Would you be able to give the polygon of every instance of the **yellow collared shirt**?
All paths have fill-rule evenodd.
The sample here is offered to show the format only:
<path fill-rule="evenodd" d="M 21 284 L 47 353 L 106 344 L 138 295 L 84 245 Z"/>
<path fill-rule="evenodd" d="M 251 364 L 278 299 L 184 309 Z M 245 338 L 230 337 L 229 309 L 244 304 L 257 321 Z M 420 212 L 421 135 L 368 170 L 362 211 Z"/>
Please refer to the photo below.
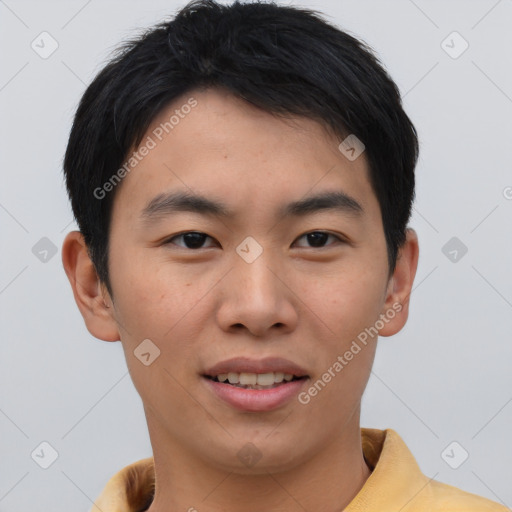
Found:
<path fill-rule="evenodd" d="M 414 457 L 398 433 L 392 429 L 383 430 L 366 428 L 361 428 L 362 449 L 365 459 L 372 469 L 372 473 L 358 493 L 343 512 L 510 512 L 510 509 L 498 503 L 429 478 L 422 473 Z M 89 512 L 140 512 L 148 509 L 152 501 L 155 485 L 153 457 L 149 457 L 130 464 L 119 471 L 109 480 Z"/>

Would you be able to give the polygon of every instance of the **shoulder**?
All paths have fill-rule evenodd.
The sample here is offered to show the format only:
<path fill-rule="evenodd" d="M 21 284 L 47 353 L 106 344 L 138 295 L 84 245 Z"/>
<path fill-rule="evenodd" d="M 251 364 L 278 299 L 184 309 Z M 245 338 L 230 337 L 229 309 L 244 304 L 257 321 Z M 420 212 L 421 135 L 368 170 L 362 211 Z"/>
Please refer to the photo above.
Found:
<path fill-rule="evenodd" d="M 153 457 L 148 457 L 132 463 L 124 467 L 111 477 L 96 500 L 89 512 L 139 511 L 147 510 L 153 499 L 155 490 L 155 480 L 154 461 Z"/>
<path fill-rule="evenodd" d="M 429 477 L 422 472 L 414 456 L 400 435 L 392 429 L 383 430 L 363 428 L 361 432 L 363 453 L 367 462 L 373 469 L 371 475 L 344 512 L 364 512 L 369 511 L 394 512 L 512 512 L 512 510 L 497 502 L 469 492 Z"/>
<path fill-rule="evenodd" d="M 510 512 L 509 508 L 499 503 L 483 497 L 463 490 L 454 486 L 434 480 L 430 480 L 429 487 L 430 501 L 429 505 L 433 506 L 432 512 Z"/>

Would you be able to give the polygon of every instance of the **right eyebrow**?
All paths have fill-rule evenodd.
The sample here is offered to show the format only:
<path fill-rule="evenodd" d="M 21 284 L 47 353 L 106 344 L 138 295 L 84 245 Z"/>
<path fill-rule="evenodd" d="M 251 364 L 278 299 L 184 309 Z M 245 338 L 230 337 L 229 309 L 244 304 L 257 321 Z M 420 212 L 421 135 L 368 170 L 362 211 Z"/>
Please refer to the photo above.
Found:
<path fill-rule="evenodd" d="M 186 211 L 206 215 L 220 217 L 228 217 L 234 215 L 225 204 L 199 195 L 181 192 L 173 192 L 171 193 L 161 193 L 153 198 L 142 211 L 140 216 L 144 223 L 149 223 L 153 220 L 159 219 L 176 212 Z"/>

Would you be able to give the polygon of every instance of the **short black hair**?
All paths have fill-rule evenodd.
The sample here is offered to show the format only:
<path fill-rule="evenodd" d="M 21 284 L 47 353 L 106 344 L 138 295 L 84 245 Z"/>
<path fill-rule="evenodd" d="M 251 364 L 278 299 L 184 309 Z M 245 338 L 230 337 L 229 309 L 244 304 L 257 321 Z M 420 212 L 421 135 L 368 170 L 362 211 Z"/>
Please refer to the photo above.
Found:
<path fill-rule="evenodd" d="M 390 276 L 394 270 L 399 249 L 404 244 L 414 196 L 414 173 L 419 151 L 416 130 L 403 109 L 399 90 L 371 48 L 364 42 L 327 22 L 319 12 L 301 7 L 258 1 L 222 5 L 213 0 L 194 0 L 178 11 L 172 19 L 158 24 L 137 37 L 124 43 L 86 89 L 77 109 L 64 158 L 64 174 L 73 212 L 98 276 L 113 296 L 108 269 L 109 230 L 113 201 L 118 187 L 101 199 L 96 198 L 93 191 L 103 186 L 123 164 L 132 148 L 137 148 L 152 121 L 173 100 L 196 89 L 221 88 L 265 111 L 279 116 L 300 115 L 316 120 L 342 140 L 352 133 L 364 144 L 371 184 L 380 205 L 386 242 Z"/>

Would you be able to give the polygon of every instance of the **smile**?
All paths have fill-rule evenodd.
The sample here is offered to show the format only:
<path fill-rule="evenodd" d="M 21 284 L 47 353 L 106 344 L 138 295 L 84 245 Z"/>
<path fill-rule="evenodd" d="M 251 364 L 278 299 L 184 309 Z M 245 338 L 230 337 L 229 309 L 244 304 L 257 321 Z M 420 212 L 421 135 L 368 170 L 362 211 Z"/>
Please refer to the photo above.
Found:
<path fill-rule="evenodd" d="M 280 386 L 283 382 L 285 383 L 300 379 L 305 377 L 299 377 L 292 374 L 280 372 L 271 372 L 259 374 L 243 372 L 241 373 L 232 372 L 228 373 L 224 373 L 213 377 L 206 376 L 214 381 L 222 383 L 227 383 L 233 386 L 245 389 L 254 389 L 258 390 L 263 389 L 271 389 Z"/>

